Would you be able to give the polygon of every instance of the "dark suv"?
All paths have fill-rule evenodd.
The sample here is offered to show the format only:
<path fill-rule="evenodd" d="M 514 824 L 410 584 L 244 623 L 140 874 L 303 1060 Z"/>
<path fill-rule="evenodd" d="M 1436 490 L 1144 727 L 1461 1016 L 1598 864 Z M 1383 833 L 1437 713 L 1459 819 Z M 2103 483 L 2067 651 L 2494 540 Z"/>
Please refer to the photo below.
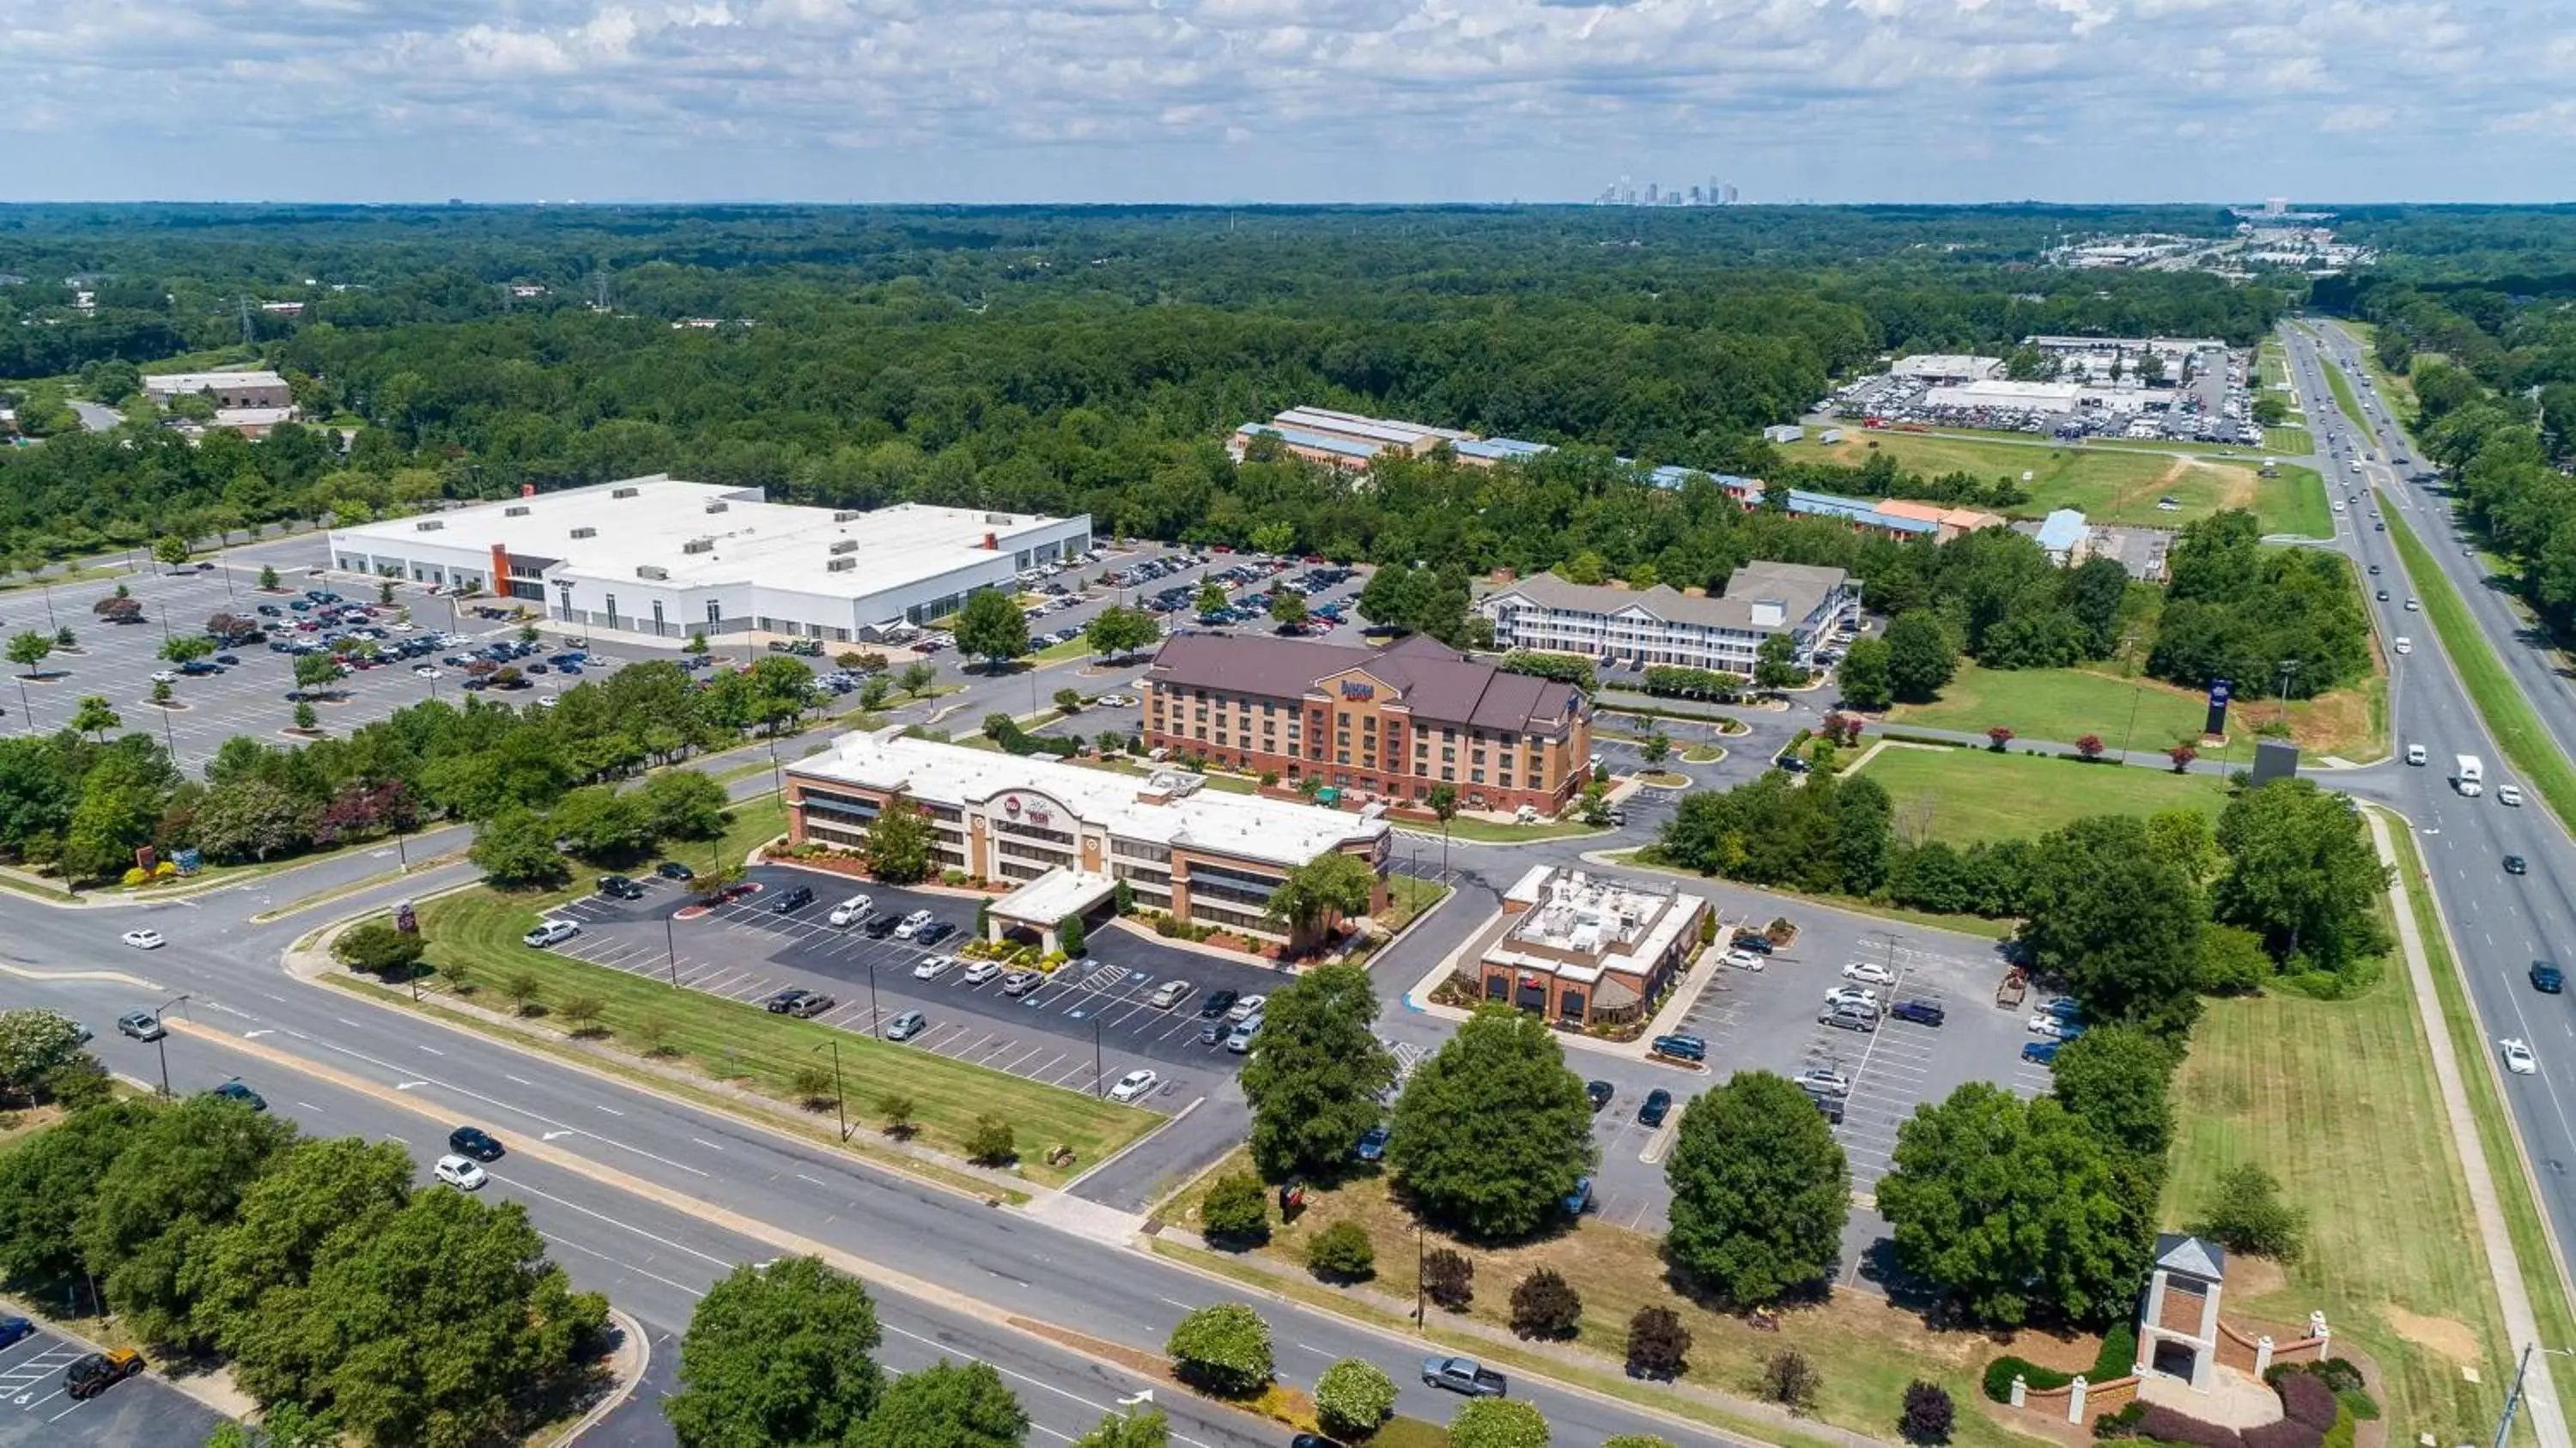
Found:
<path fill-rule="evenodd" d="M 2564 991 L 2564 975 L 2558 966 L 2546 960 L 2533 960 L 2529 968 L 2529 978 L 2534 989 L 2542 993 L 2556 994 Z"/>
<path fill-rule="evenodd" d="M 889 912 L 873 916 L 867 920 L 861 928 L 863 934 L 869 938 L 880 940 L 888 938 L 900 923 L 900 917 Z"/>
<path fill-rule="evenodd" d="M 645 887 L 635 880 L 620 874 L 612 874 L 598 878 L 597 891 L 603 895 L 626 900 L 641 899 L 646 893 Z"/>
<path fill-rule="evenodd" d="M 772 911 L 782 915 L 789 914 L 812 903 L 816 897 L 813 889 L 805 886 L 798 886 L 786 891 L 771 907 Z"/>
<path fill-rule="evenodd" d="M 1908 999 L 1897 1002 L 1891 1009 L 1890 1014 L 1895 1019 L 1933 1027 L 1942 1025 L 1945 1018 L 1945 1009 L 1939 1002 L 1923 999 Z"/>

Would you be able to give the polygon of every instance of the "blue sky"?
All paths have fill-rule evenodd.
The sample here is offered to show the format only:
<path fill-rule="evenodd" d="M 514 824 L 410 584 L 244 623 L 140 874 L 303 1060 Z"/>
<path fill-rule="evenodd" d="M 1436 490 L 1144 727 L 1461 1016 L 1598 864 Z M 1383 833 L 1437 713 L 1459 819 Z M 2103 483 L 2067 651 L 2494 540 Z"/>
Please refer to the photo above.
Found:
<path fill-rule="evenodd" d="M 1181 0 L 0 0 L 0 197 L 11 199 L 1166 201 L 1584 200 L 1615 180 L 1734 183 L 1747 200 L 2537 200 L 2576 196 L 2576 2 L 2348 0 Z"/>

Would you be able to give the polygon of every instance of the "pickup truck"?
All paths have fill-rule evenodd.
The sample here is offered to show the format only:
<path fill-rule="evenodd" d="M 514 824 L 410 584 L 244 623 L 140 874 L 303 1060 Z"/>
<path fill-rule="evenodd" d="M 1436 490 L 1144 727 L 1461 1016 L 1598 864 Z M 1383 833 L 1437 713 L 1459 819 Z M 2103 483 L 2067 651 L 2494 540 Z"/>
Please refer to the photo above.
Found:
<path fill-rule="evenodd" d="M 1506 1397 L 1507 1381 L 1504 1375 L 1467 1358 L 1434 1356 L 1424 1360 L 1420 1374 L 1425 1384 L 1446 1389 L 1472 1397 Z"/>
<path fill-rule="evenodd" d="M 2028 974 L 2018 966 L 2006 972 L 1996 992 L 1996 1006 L 2006 1009 L 2017 1009 L 2026 998 L 2028 985 Z"/>

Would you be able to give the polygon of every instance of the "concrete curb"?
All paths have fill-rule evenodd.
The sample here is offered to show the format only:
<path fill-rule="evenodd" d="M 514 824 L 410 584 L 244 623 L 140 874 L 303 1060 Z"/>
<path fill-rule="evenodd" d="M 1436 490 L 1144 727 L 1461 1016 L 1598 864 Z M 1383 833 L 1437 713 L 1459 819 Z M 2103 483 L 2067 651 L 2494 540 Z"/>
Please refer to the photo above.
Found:
<path fill-rule="evenodd" d="M 613 1389 L 562 1434 L 557 1442 L 567 1444 L 577 1440 L 630 1398 L 649 1370 L 651 1359 L 650 1341 L 641 1324 L 621 1309 L 611 1306 L 610 1316 L 620 1329 L 625 1341 L 634 1347 L 634 1370 L 622 1378 Z"/>

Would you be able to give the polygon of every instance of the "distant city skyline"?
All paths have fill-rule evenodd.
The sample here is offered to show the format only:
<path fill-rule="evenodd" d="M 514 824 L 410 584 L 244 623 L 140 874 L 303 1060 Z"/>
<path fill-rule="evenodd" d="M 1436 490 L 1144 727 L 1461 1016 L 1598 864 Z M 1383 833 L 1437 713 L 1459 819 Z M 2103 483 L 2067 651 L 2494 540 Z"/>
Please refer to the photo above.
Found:
<path fill-rule="evenodd" d="M 2552 200 L 2576 194 L 2576 8 L 2472 10 L 2435 0 L 2291 0 L 2252 9 L 2215 0 L 1867 0 L 1799 5 L 1737 0 L 840 0 L 382 0 L 359 6 L 203 6 L 156 0 L 70 5 L 0 0 L 11 44 L 0 49 L 3 199 L 702 200 L 1005 202 L 1587 202 L 1622 172 L 1656 188 L 1735 187 L 1745 202 L 2226 202 L 2289 194 L 2333 200 Z"/>

